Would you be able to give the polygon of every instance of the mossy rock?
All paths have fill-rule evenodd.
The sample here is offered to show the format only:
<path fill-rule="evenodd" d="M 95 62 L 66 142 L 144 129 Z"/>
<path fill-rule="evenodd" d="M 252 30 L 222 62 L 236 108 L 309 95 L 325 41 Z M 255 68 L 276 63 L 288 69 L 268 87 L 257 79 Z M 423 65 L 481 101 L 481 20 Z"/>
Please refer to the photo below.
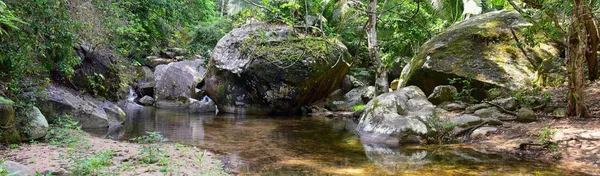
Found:
<path fill-rule="evenodd" d="M 205 80 L 206 92 L 215 102 L 221 111 L 232 113 L 259 114 L 292 114 L 299 113 L 301 106 L 308 105 L 324 98 L 332 92 L 340 88 L 343 80 L 349 69 L 349 65 L 346 61 L 350 56 L 345 46 L 337 40 L 310 36 L 296 32 L 288 26 L 262 23 L 243 26 L 233 30 L 219 41 L 212 54 Z"/>
<path fill-rule="evenodd" d="M 6 99 L 2 97 L 0 97 L 0 143 L 13 143 L 20 142 L 21 140 L 20 134 L 17 129 L 15 125 L 16 124 L 15 119 L 15 111 L 13 106 L 14 102 L 8 99 Z"/>
<path fill-rule="evenodd" d="M 403 71 L 400 81 L 402 85 L 416 85 L 422 88 L 426 93 L 430 93 L 435 86 L 449 83 L 448 78 L 461 78 L 473 80 L 473 88 L 485 88 L 498 87 L 508 89 L 517 89 L 529 87 L 538 81 L 536 73 L 543 75 L 544 71 L 538 72 L 542 61 L 559 57 L 560 53 L 556 47 L 546 44 L 542 44 L 532 48 L 527 47 L 519 48 L 518 45 L 525 45 L 516 42 L 514 32 L 520 42 L 524 40 L 518 36 L 519 29 L 531 25 L 515 11 L 496 11 L 474 17 L 452 26 L 445 31 L 434 37 L 424 44 L 418 53 Z"/>

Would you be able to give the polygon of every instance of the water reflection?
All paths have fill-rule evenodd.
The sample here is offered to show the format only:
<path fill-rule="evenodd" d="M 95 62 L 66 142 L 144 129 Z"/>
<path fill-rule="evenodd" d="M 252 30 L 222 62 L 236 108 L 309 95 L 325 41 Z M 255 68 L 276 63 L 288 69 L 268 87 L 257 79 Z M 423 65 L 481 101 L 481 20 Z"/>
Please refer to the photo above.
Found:
<path fill-rule="evenodd" d="M 356 123 L 349 119 L 311 118 L 244 116 L 229 114 L 216 116 L 212 114 L 196 114 L 183 110 L 161 110 L 145 107 L 143 108 L 126 108 L 128 118 L 121 128 L 114 128 L 109 131 L 89 131 L 99 136 L 107 136 L 114 139 L 125 140 L 143 135 L 148 131 L 158 131 L 171 141 L 208 149 L 224 154 L 223 161 L 231 171 L 244 175 L 258 173 L 262 175 L 392 175 L 458 175 L 471 174 L 475 175 L 488 174 L 520 174 L 563 173 L 552 166 L 511 159 L 500 156 L 484 155 L 472 150 L 448 147 L 420 147 L 388 148 L 380 146 L 363 145 L 355 134 Z"/>

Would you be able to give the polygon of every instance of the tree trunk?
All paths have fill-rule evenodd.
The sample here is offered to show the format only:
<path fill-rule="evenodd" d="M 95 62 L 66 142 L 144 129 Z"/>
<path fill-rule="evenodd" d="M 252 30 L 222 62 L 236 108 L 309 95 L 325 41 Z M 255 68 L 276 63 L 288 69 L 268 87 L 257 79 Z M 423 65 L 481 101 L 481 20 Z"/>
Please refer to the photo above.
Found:
<path fill-rule="evenodd" d="M 581 17 L 585 22 L 585 28 L 587 32 L 587 48 L 585 56 L 587 60 L 589 77 L 588 77 L 591 81 L 595 81 L 598 77 L 597 60 L 597 54 L 598 48 L 597 48 L 599 41 L 599 36 L 598 31 L 597 22 L 593 15 L 591 8 L 587 7 L 582 7 L 583 13 Z"/>
<path fill-rule="evenodd" d="M 573 0 L 575 6 L 574 6 L 571 29 L 569 29 L 567 54 L 568 58 L 567 63 L 567 67 L 569 83 L 568 86 L 569 90 L 568 97 L 568 115 L 578 117 L 589 117 L 585 103 L 585 97 L 583 91 L 585 82 L 584 69 L 584 63 L 586 60 L 585 56 L 588 41 L 585 23 L 586 22 L 582 15 L 583 15 L 584 5 L 582 0 Z"/>
<path fill-rule="evenodd" d="M 389 88 L 387 78 L 387 73 L 379 55 L 377 45 L 377 33 L 376 29 L 377 15 L 377 0 L 371 0 L 369 7 L 367 11 L 369 16 L 369 22 L 367 26 L 367 34 L 368 46 L 369 54 L 375 64 L 376 68 L 376 93 L 379 94 L 383 93 L 388 92 Z"/>

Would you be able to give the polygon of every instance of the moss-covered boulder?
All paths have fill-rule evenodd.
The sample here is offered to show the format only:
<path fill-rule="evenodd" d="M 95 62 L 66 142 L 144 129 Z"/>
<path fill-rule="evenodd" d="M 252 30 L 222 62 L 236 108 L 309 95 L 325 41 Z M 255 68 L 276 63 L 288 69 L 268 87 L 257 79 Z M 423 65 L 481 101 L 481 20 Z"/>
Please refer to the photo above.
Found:
<path fill-rule="evenodd" d="M 15 117 L 14 102 L 8 99 L 1 97 L 0 96 L 0 143 L 11 143 L 20 142 L 21 138 L 19 133 L 15 125 L 16 124 L 15 119 Z"/>
<path fill-rule="evenodd" d="M 346 48 L 339 41 L 305 35 L 296 32 L 288 26 L 261 23 L 248 25 L 233 30 L 220 40 L 212 53 L 205 79 L 206 92 L 217 105 L 220 111 L 231 113 L 264 114 L 291 114 L 300 112 L 301 106 L 310 104 L 326 97 L 335 90 L 339 89 L 344 78 L 349 69 L 349 64 L 344 60 L 350 58 Z"/>
<path fill-rule="evenodd" d="M 431 93 L 435 86 L 449 83 L 448 78 L 457 78 L 472 79 L 472 87 L 500 87 L 510 89 L 517 89 L 527 87 L 533 84 L 560 81 L 560 77 L 553 79 L 549 79 L 561 74 L 551 74 L 560 70 L 561 65 L 554 66 L 556 70 L 548 69 L 548 63 L 554 63 L 560 57 L 560 51 L 550 44 L 540 44 L 536 47 L 526 47 L 523 39 L 519 34 L 519 29 L 532 25 L 522 18 L 518 12 L 510 11 L 497 11 L 480 15 L 451 26 L 445 31 L 434 37 L 424 44 L 419 52 L 403 70 L 400 80 L 400 85 L 416 85 L 420 87 L 427 93 Z"/>

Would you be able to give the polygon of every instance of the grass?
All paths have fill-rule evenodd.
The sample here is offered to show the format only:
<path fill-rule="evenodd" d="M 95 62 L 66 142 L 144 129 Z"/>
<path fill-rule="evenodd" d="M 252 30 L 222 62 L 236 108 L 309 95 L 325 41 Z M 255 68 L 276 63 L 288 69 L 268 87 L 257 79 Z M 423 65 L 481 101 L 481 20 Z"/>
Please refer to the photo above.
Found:
<path fill-rule="evenodd" d="M 356 105 L 350 108 L 354 111 L 360 111 L 364 109 L 365 107 L 365 105 L 363 104 L 359 105 Z"/>
<path fill-rule="evenodd" d="M 537 141 L 538 142 L 545 145 L 552 151 L 556 151 L 558 147 L 558 145 L 554 142 L 550 140 L 552 140 L 552 136 L 556 133 L 556 129 L 552 128 L 548 126 L 546 126 L 538 130 L 539 133 Z"/>
<path fill-rule="evenodd" d="M 99 151 L 92 155 L 87 157 L 77 158 L 74 159 L 70 168 L 70 169 L 74 175 L 97 175 L 101 173 L 102 169 L 106 168 L 110 166 L 111 166 L 111 162 L 113 157 L 114 151 L 110 150 L 106 151 Z"/>

